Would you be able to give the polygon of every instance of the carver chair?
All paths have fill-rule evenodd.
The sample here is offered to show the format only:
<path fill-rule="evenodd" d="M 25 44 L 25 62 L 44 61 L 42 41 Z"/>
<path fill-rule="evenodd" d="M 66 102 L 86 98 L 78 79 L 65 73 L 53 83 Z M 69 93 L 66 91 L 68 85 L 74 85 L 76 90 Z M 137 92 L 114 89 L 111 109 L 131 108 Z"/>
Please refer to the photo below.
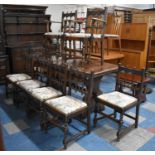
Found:
<path fill-rule="evenodd" d="M 94 126 L 96 126 L 98 120 L 99 120 L 106 117 L 118 123 L 117 140 L 119 141 L 122 136 L 123 136 L 133 128 L 137 128 L 138 126 L 138 121 L 140 105 L 141 99 L 140 101 L 141 96 L 143 93 L 143 87 L 145 76 L 145 70 L 140 70 L 132 69 L 121 66 L 119 66 L 118 72 L 116 80 L 116 84 L 115 91 L 107 93 L 104 93 L 98 96 L 97 97 L 97 102 L 95 111 L 94 122 Z M 106 109 L 106 107 L 108 107 L 114 111 L 114 113 L 109 114 L 103 111 L 98 113 L 102 114 L 101 115 L 101 117 L 97 117 L 99 103 L 104 105 Z M 124 128 L 124 122 L 123 117 L 126 116 L 134 120 L 134 123 Z M 136 109 L 135 116 L 132 116 L 127 113 L 131 108 L 136 107 Z M 130 78 L 126 78 L 126 76 L 121 76 L 124 75 L 130 75 Z M 119 117 L 117 117 L 118 112 L 119 113 Z"/>

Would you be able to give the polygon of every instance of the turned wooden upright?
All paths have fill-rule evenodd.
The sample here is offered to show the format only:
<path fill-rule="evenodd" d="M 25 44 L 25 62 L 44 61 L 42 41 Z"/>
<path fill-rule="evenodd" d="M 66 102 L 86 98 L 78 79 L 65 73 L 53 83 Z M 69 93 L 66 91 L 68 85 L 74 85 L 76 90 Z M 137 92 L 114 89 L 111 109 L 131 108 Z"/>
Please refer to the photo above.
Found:
<path fill-rule="evenodd" d="M 3 139 L 1 127 L 1 122 L 0 124 L 0 151 L 4 151 Z"/>

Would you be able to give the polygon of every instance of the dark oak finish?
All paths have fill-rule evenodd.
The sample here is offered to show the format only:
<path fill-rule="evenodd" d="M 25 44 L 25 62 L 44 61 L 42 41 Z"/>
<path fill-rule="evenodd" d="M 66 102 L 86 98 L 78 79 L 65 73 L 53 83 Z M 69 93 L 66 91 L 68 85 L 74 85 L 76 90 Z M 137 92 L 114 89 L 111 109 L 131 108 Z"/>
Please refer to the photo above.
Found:
<path fill-rule="evenodd" d="M 68 89 L 65 97 L 72 96 L 73 98 L 73 90 L 82 94 L 83 95 L 84 95 L 83 99 L 87 106 L 79 108 L 78 108 L 67 114 L 66 114 L 59 110 L 45 103 L 44 105 L 43 103 L 43 112 L 44 114 L 42 119 L 44 120 L 44 129 L 47 130 L 47 124 L 48 122 L 58 127 L 63 130 L 64 134 L 63 145 L 64 143 L 64 149 L 66 149 L 69 142 L 77 139 L 81 136 L 86 134 L 90 132 L 90 110 L 92 94 L 93 86 L 93 73 L 91 72 L 90 74 L 84 73 L 78 70 L 74 67 L 72 68 L 71 66 L 68 71 L 68 78 L 65 77 L 63 78 L 67 80 L 68 88 Z M 69 130 L 69 126 L 71 122 L 72 119 L 76 119 L 84 113 L 87 113 L 87 119 L 85 123 L 82 120 L 78 119 L 80 121 L 85 124 L 86 124 L 86 128 L 82 129 L 77 129 L 78 132 L 70 136 L 68 136 Z M 52 120 L 50 117 L 49 118 L 47 112 L 52 114 L 53 116 Z M 75 104 L 76 107 L 75 101 L 72 102 L 74 103 L 70 103 L 71 105 Z M 59 66 L 60 69 L 62 69 L 62 66 Z M 63 87 L 64 86 L 63 81 L 62 86 Z M 63 80 L 63 79 L 58 80 L 60 81 Z M 77 128 L 79 127 L 75 127 L 75 129 Z M 77 98 L 75 97 L 74 97 L 75 99 Z M 63 105 L 63 100 L 62 103 Z"/>
<path fill-rule="evenodd" d="M 9 70 L 8 56 L 6 55 L 1 55 L 0 58 L 0 84 L 3 83 L 5 83 L 5 76 L 8 74 Z"/>
<path fill-rule="evenodd" d="M 1 130 L 2 126 L 1 128 L 1 121 L 0 123 L 0 151 L 4 151 L 4 146 L 3 139 L 2 128 Z"/>
<path fill-rule="evenodd" d="M 116 82 L 115 92 L 113 93 L 121 93 L 121 94 L 117 95 L 119 96 L 109 93 L 111 97 L 112 98 L 106 99 L 104 96 L 103 98 L 97 97 L 96 107 L 95 112 L 94 122 L 94 126 L 96 126 L 98 120 L 102 119 L 107 117 L 108 118 L 118 123 L 117 140 L 119 141 L 121 137 L 125 135 L 127 133 L 133 128 L 137 128 L 138 126 L 139 110 L 140 108 L 141 98 L 143 94 L 147 92 L 144 91 L 145 79 L 145 70 L 139 70 L 128 68 L 121 66 L 119 66 Z M 99 112 L 102 116 L 97 117 L 99 103 L 110 108 L 115 112 L 110 114 L 103 111 L 104 112 Z M 130 125 L 123 128 L 124 123 L 123 118 L 123 116 L 126 116 L 134 120 L 134 123 Z M 130 116 L 132 115 L 127 114 L 127 111 L 134 107 L 136 107 L 136 109 L 135 116 Z M 122 93 L 123 97 L 125 93 L 126 94 L 133 97 L 131 101 L 126 100 L 122 97 L 121 99 L 121 95 Z M 119 113 L 119 117 L 117 117 L 117 113 Z M 124 102 L 129 102 L 127 103 L 122 103 Z M 114 101 L 117 100 L 119 101 Z"/>
<path fill-rule="evenodd" d="M 43 6 L 15 5 L 2 5 L 4 4 L 0 5 L 1 9 L 0 13 L 1 27 L 1 37 L 2 43 L 0 44 L 4 54 L 6 52 L 9 56 L 10 63 L 11 73 L 15 73 L 24 72 L 24 64 L 23 51 L 22 44 L 34 41 L 41 42 L 43 41 L 43 36 L 45 32 L 49 32 L 50 30 L 50 15 L 45 15 L 45 11 L 47 7 Z M 13 60 L 16 59 L 17 63 Z M 23 50 L 26 52 L 26 49 Z"/>

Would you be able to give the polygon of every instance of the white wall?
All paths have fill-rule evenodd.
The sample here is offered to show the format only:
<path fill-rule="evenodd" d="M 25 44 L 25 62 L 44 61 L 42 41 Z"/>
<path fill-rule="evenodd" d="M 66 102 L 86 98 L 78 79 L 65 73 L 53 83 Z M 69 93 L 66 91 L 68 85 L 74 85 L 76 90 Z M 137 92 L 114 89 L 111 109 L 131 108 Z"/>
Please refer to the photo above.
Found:
<path fill-rule="evenodd" d="M 51 16 L 51 21 L 56 21 L 61 22 L 61 19 L 62 11 L 67 12 L 67 11 L 69 12 L 77 10 L 77 5 L 73 5 L 61 4 L 49 4 L 47 10 L 46 9 L 46 14 L 50 14 Z M 52 31 L 53 32 L 55 33 L 60 31 L 61 27 L 61 24 L 59 23 L 52 23 L 51 27 Z"/>
<path fill-rule="evenodd" d="M 50 14 L 51 16 L 51 21 L 57 21 L 61 22 L 61 19 L 62 11 L 67 12 L 67 11 L 69 12 L 77 10 L 79 11 L 77 12 L 86 11 L 87 7 L 100 7 L 102 8 L 106 6 L 105 4 L 84 4 L 86 5 L 82 4 L 83 5 L 79 4 L 48 4 L 43 6 L 48 6 L 47 11 L 46 9 L 46 14 Z M 118 6 L 132 7 L 134 8 L 143 9 L 151 8 L 154 6 L 151 4 L 129 4 L 131 5 L 126 4 L 122 4 Z M 61 24 L 52 23 L 51 27 L 52 31 L 53 32 L 55 33 L 60 32 L 61 26 Z M 116 6 L 115 3 L 114 5 Z"/>

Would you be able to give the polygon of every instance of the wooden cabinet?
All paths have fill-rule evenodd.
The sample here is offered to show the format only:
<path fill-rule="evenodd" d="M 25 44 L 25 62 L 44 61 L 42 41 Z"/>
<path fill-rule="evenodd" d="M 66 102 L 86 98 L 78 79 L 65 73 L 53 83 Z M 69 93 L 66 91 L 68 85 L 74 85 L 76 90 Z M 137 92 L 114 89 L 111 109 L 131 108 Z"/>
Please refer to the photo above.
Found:
<path fill-rule="evenodd" d="M 20 72 L 24 72 L 24 56 L 26 51 L 25 50 L 30 48 L 28 47 L 23 49 L 22 47 L 23 43 L 28 43 L 25 45 L 30 46 L 32 41 L 33 42 L 40 42 L 40 45 L 43 40 L 44 33 L 51 30 L 49 30 L 50 24 L 50 15 L 45 15 L 45 12 L 47 7 L 43 6 L 39 6 L 21 5 L 0 5 L 1 9 L 0 15 L 1 19 L 2 24 L 3 22 L 1 34 L 3 41 L 4 41 L 2 45 L 5 47 L 4 50 L 9 56 L 10 66 L 12 74 L 13 73 Z M 17 47 L 19 48 L 14 48 Z M 14 60 L 16 59 L 17 61 Z"/>
<path fill-rule="evenodd" d="M 3 55 L 1 56 L 0 57 L 0 84 L 4 83 L 5 81 L 5 76 L 8 72 L 9 71 L 8 62 L 8 56 L 7 55 Z"/>
<path fill-rule="evenodd" d="M 147 61 L 147 66 L 148 70 L 150 68 L 155 68 L 155 26 L 154 26 L 150 29 L 149 42 L 148 52 Z"/>
<path fill-rule="evenodd" d="M 124 58 L 122 62 L 123 65 L 130 67 L 134 67 L 139 69 L 144 68 L 146 68 L 147 55 L 148 47 L 148 40 L 149 28 L 147 23 L 124 23 L 122 24 L 121 37 L 121 53 L 124 54 Z M 112 45 L 114 49 L 115 48 L 118 48 L 118 42 L 116 41 L 114 41 Z"/>
<path fill-rule="evenodd" d="M 26 55 L 28 55 L 32 52 L 37 52 L 35 51 L 43 50 L 42 44 L 40 42 L 32 41 L 33 42 L 29 42 L 18 44 L 13 46 L 7 47 L 7 52 L 9 53 L 10 67 L 10 71 L 14 73 L 23 73 L 27 72 L 26 67 Z"/>

